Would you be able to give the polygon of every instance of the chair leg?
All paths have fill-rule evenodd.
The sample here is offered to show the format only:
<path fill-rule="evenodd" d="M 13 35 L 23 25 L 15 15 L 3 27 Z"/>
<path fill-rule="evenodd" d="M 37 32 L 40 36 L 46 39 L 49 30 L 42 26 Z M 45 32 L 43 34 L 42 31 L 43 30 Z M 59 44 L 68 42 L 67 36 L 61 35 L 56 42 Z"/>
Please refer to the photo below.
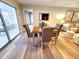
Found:
<path fill-rule="evenodd" d="M 57 41 L 57 37 L 55 37 L 55 45 Z"/>
<path fill-rule="evenodd" d="M 45 48 L 44 41 L 43 43 L 43 50 Z"/>
<path fill-rule="evenodd" d="M 40 48 L 41 46 L 41 40 L 40 42 Z"/>
<path fill-rule="evenodd" d="M 56 38 L 55 40 L 55 45 L 56 43 Z"/>
<path fill-rule="evenodd" d="M 41 47 L 42 42 L 40 41 L 42 41 L 40 37 L 40 34 L 38 32 L 38 40 Z"/>
<path fill-rule="evenodd" d="M 33 35 L 33 46 L 35 42 L 34 41 L 34 32 Z"/>

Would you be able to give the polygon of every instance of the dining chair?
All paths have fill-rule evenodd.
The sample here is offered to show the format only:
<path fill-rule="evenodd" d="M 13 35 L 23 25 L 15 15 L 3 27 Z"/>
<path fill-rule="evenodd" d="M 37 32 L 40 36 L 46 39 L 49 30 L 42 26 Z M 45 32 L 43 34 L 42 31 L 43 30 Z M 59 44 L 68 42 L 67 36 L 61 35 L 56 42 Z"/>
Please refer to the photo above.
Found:
<path fill-rule="evenodd" d="M 35 32 L 36 33 L 31 32 L 29 27 L 28 24 L 24 24 L 23 26 L 26 30 L 27 34 L 29 38 L 33 38 L 33 44 L 33 46 L 35 42 L 34 41 L 35 41 L 35 37 L 38 37 L 39 35 L 39 34 Z M 30 40 L 29 41 L 30 43 Z"/>
<path fill-rule="evenodd" d="M 44 22 L 40 22 L 39 25 L 39 26 L 42 30 L 44 26 L 45 28 L 45 23 Z"/>
<path fill-rule="evenodd" d="M 23 26 L 25 29 L 27 33 L 28 37 L 32 37 L 32 33 L 30 32 L 29 25 L 28 24 L 24 24 Z"/>
<path fill-rule="evenodd" d="M 40 22 L 39 25 L 39 26 L 41 29 L 42 31 L 45 26 L 45 23 L 44 22 Z M 38 33 L 41 35 L 39 36 L 42 36 L 42 32 Z"/>
<path fill-rule="evenodd" d="M 55 44 L 56 44 L 56 40 L 57 40 L 60 32 L 63 25 L 59 24 L 56 24 L 55 28 L 52 30 L 52 38 L 53 36 L 55 40 Z"/>
<path fill-rule="evenodd" d="M 43 28 L 42 35 L 42 45 L 44 49 L 45 47 L 45 43 L 48 44 L 50 42 L 52 33 L 52 28 L 50 28 L 46 27 L 48 28 Z"/>

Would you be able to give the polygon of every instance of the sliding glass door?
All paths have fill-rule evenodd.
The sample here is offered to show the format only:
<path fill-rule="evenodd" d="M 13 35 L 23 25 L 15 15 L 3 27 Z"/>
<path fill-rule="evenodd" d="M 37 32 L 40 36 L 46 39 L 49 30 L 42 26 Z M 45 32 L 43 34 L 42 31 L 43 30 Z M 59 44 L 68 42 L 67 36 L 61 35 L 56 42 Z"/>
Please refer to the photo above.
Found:
<path fill-rule="evenodd" d="M 8 33 L 10 37 L 11 41 L 19 32 L 19 28 L 17 19 L 16 14 L 16 10 L 14 8 L 8 7 L 8 9 L 6 10 L 2 10 L 2 14 L 4 18 L 5 23 L 7 27 Z M 10 10 L 12 11 L 7 11 Z"/>
<path fill-rule="evenodd" d="M 8 39 L 7 34 L 6 36 L 6 31 L 5 31 L 2 21 L 0 16 L 0 49 L 9 42 Z"/>
<path fill-rule="evenodd" d="M 0 2 L 0 48 L 1 48 L 10 41 L 18 34 L 19 34 L 20 31 L 19 30 L 18 22 L 16 14 L 16 9 L 15 8 L 8 5 L 2 2 Z"/>

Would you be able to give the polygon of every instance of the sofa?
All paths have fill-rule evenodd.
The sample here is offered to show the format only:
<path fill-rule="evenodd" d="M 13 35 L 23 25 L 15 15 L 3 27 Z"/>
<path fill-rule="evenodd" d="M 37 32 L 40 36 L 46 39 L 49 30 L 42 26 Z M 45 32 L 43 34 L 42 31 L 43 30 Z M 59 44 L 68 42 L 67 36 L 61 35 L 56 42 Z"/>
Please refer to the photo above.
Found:
<path fill-rule="evenodd" d="M 79 33 L 75 33 L 73 37 L 74 43 L 78 44 L 79 46 Z"/>

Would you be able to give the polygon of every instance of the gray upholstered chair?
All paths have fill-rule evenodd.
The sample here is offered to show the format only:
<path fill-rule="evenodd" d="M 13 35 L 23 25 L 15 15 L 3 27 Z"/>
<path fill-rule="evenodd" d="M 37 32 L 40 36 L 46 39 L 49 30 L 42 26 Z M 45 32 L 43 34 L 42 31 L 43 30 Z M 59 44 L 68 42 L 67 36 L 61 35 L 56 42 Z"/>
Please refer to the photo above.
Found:
<path fill-rule="evenodd" d="M 45 23 L 44 22 L 40 22 L 39 25 L 39 26 L 42 30 L 44 26 L 45 28 Z"/>
<path fill-rule="evenodd" d="M 57 40 L 60 32 L 63 25 L 59 24 L 56 24 L 55 28 L 53 28 L 52 33 L 52 37 L 55 37 L 55 43 L 56 45 L 56 40 Z"/>
<path fill-rule="evenodd" d="M 52 32 L 52 28 L 43 28 L 42 34 L 42 38 L 43 48 L 45 48 L 45 44 L 43 43 L 49 43 L 49 42 L 51 39 Z"/>
<path fill-rule="evenodd" d="M 30 31 L 28 24 L 24 24 L 23 26 L 26 30 L 28 37 L 32 37 L 32 33 Z"/>

